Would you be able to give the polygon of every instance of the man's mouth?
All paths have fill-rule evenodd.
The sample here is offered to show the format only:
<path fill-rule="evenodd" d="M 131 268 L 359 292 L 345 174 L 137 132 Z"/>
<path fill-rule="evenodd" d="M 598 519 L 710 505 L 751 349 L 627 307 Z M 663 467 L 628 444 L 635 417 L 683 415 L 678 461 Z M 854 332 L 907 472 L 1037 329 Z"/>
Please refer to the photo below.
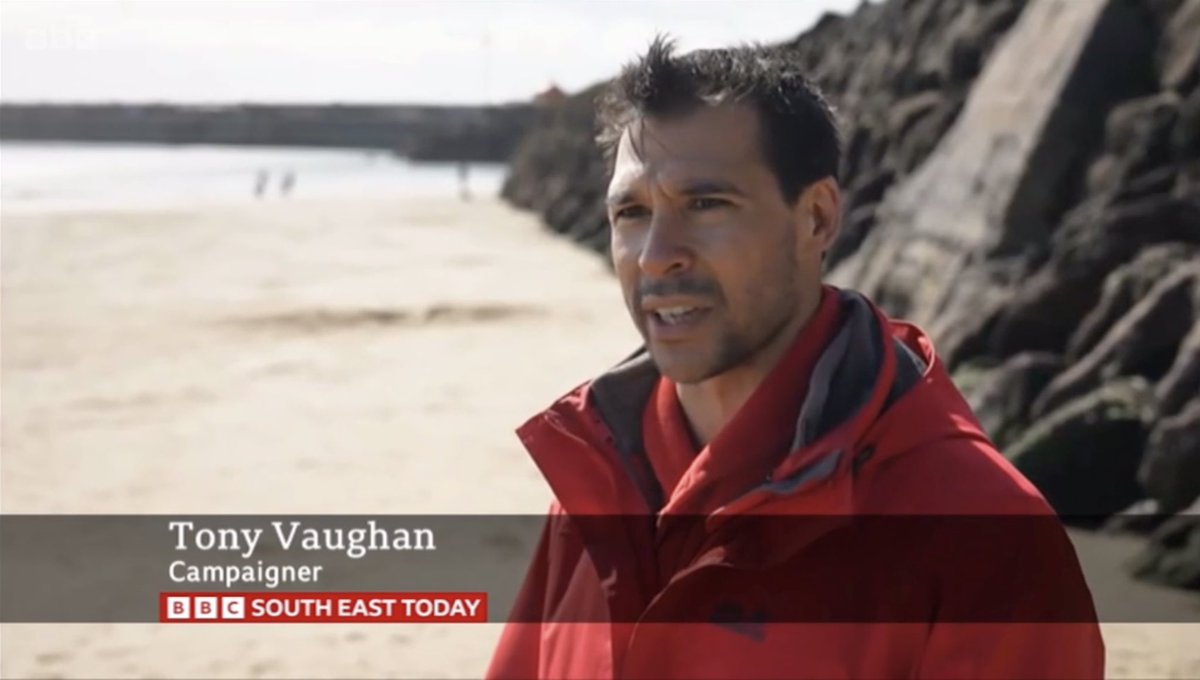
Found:
<path fill-rule="evenodd" d="M 713 308 L 705 306 L 689 305 L 673 305 L 659 307 L 649 310 L 646 315 L 647 321 L 647 329 L 651 338 L 660 341 L 681 341 L 695 337 L 700 331 L 705 322 L 711 315 Z"/>
<path fill-rule="evenodd" d="M 697 318 L 705 311 L 703 308 L 692 306 L 677 306 L 672 307 L 657 309 L 652 314 L 656 319 L 668 325 L 677 325 L 684 324 Z"/>

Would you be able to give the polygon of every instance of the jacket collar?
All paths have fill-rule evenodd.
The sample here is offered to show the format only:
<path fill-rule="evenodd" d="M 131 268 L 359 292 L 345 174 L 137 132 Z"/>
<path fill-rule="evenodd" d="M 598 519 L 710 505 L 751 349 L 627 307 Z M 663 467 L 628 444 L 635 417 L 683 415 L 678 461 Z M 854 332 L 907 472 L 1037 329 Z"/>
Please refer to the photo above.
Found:
<path fill-rule="evenodd" d="M 890 321 L 863 296 L 855 291 L 837 290 L 841 307 L 838 330 L 816 363 L 795 425 L 793 452 L 782 461 L 765 484 L 716 514 L 744 512 L 764 501 L 776 501 L 815 486 L 854 467 L 863 435 L 886 409 L 919 382 L 934 361 L 931 345 L 908 346 L 901 338 L 894 338 Z M 651 514 L 661 508 L 665 498 L 645 455 L 641 419 L 660 375 L 645 347 L 641 347 L 612 369 L 568 394 L 517 430 L 565 508 L 570 512 L 573 506 L 595 512 L 625 512 L 630 504 L 612 500 L 626 495 L 604 487 L 622 483 L 633 488 Z M 608 461 L 609 484 L 599 485 L 597 461 L 562 455 L 562 443 L 585 443 L 586 455 Z M 569 438 L 556 445 L 542 445 L 553 432 Z M 577 494 L 602 493 L 608 500 L 583 501 Z M 831 505 L 839 507 L 850 501 L 844 499 Z"/>

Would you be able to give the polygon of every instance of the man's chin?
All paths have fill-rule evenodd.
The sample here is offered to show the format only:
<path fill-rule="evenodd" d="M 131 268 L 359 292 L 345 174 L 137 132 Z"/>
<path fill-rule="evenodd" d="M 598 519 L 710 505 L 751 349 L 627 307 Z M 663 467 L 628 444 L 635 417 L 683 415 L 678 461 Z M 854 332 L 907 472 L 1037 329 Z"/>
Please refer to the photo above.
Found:
<path fill-rule="evenodd" d="M 682 352 L 676 349 L 656 347 L 651 343 L 650 351 L 651 356 L 660 374 L 672 382 L 678 384 L 692 384 L 701 382 L 712 376 L 711 363 L 696 356 L 687 356 L 687 352 Z"/>

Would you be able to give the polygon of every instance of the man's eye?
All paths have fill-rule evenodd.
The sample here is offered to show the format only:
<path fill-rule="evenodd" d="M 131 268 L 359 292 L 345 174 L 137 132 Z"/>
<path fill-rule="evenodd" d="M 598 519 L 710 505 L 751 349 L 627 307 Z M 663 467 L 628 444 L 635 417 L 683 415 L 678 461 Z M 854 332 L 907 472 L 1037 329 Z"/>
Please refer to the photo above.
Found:
<path fill-rule="evenodd" d="M 717 208 L 725 207 L 729 205 L 728 201 L 719 198 L 707 197 L 692 198 L 689 202 L 689 208 L 693 210 L 709 210 Z"/>
<path fill-rule="evenodd" d="M 650 212 L 643 206 L 627 206 L 616 211 L 615 216 L 616 219 L 636 219 L 647 216 Z"/>

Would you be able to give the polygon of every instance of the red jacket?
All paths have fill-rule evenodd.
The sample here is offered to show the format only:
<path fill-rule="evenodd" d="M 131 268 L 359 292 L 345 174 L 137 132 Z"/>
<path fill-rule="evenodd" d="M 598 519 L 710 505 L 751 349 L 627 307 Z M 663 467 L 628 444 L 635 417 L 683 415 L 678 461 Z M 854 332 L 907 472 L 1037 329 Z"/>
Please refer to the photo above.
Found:
<path fill-rule="evenodd" d="M 842 290 L 839 328 L 817 362 L 797 421 L 795 446 L 762 484 L 704 517 L 661 517 L 664 495 L 644 454 L 641 431 L 643 410 L 659 376 L 644 351 L 568 394 L 517 430 L 556 495 L 537 552 L 487 673 L 491 678 L 1103 678 L 1104 651 L 1091 599 L 1066 533 L 1039 492 L 994 449 L 919 328 L 888 319 L 861 295 Z M 673 573 L 659 573 L 655 541 L 670 530 L 689 530 L 700 536 L 688 565 Z"/>

